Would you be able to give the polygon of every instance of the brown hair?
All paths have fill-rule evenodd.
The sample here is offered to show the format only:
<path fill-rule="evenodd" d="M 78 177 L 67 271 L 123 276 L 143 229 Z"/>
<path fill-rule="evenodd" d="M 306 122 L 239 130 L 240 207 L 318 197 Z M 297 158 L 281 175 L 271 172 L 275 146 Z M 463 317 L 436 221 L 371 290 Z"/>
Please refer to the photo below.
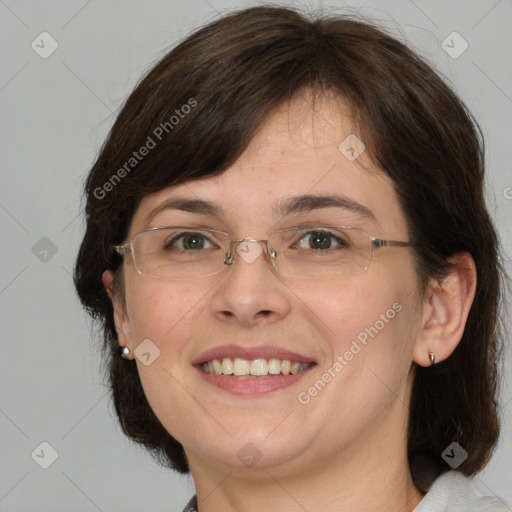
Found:
<path fill-rule="evenodd" d="M 170 52 L 141 80 L 120 112 L 88 176 L 85 189 L 87 226 L 75 267 L 75 285 L 84 307 L 101 323 L 110 386 L 119 421 L 127 436 L 146 446 L 163 463 L 183 473 L 189 469 L 182 445 L 171 437 L 156 418 L 143 393 L 135 363 L 121 358 L 114 324 L 112 304 L 103 287 L 101 277 L 104 269 L 118 270 L 122 260 L 108 252 L 111 245 L 123 241 L 141 197 L 168 186 L 222 173 L 240 156 L 263 121 L 277 107 L 304 89 L 334 92 L 351 106 L 354 121 L 374 162 L 393 180 L 415 247 L 418 274 L 423 284 L 430 277 L 441 278 L 449 267 L 449 256 L 467 250 L 473 257 L 479 274 L 476 294 L 462 340 L 450 358 L 430 368 L 417 367 L 411 400 L 408 445 L 410 463 L 418 485 L 423 481 L 415 460 L 429 461 L 435 476 L 449 468 L 440 457 L 444 449 L 456 440 L 469 454 L 458 470 L 469 476 L 482 469 L 489 459 L 499 433 L 497 394 L 499 353 L 500 267 L 497 236 L 483 198 L 484 152 L 480 129 L 464 105 L 429 65 L 399 41 L 369 23 L 344 16 L 309 19 L 294 10 L 276 7 L 254 7 L 230 14 L 196 31 Z M 151 141 L 154 145 L 143 158 L 135 159 L 132 153 Z"/>

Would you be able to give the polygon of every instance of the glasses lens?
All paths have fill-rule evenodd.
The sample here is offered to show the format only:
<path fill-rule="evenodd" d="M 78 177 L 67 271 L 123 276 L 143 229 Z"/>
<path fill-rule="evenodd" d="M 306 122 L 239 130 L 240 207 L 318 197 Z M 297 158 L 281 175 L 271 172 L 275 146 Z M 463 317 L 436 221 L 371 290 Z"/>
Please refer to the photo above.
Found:
<path fill-rule="evenodd" d="M 133 255 L 135 267 L 139 273 L 149 276 L 172 280 L 190 279 L 209 276 L 223 270 L 223 260 L 230 241 L 229 236 L 224 233 L 211 230 L 198 230 L 191 228 L 179 227 L 150 229 L 139 233 L 133 239 Z"/>
<path fill-rule="evenodd" d="M 279 231 L 269 237 L 269 247 L 277 253 L 274 262 L 276 270 L 281 274 L 287 276 L 329 278 L 356 274 L 362 272 L 368 268 L 371 258 L 371 236 L 363 230 L 347 227 L 312 227 L 310 228 L 296 228 Z"/>

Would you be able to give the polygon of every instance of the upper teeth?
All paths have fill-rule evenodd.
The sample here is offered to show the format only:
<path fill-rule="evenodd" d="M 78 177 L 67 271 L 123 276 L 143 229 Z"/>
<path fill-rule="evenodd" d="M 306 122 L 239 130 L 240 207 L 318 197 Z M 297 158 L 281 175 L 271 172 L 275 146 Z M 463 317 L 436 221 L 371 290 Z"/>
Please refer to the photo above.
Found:
<path fill-rule="evenodd" d="M 262 376 L 282 374 L 287 375 L 300 373 L 309 367 L 310 363 L 291 362 L 290 360 L 282 360 L 274 358 L 268 360 L 261 358 L 250 360 L 239 358 L 223 358 L 222 360 L 216 359 L 203 363 L 202 366 L 203 371 L 210 374 L 223 375 L 248 376 Z"/>

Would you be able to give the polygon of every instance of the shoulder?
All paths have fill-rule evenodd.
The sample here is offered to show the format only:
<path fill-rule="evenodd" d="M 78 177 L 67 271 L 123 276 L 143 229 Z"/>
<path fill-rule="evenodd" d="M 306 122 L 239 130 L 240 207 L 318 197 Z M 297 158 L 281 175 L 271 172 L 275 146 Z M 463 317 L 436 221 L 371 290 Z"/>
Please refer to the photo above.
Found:
<path fill-rule="evenodd" d="M 475 484 L 474 480 L 467 477 L 457 471 L 450 471 L 438 477 L 434 482 L 428 492 L 420 503 L 412 512 L 512 512 L 512 507 L 502 499 L 489 493 L 487 494 L 479 490 Z"/>

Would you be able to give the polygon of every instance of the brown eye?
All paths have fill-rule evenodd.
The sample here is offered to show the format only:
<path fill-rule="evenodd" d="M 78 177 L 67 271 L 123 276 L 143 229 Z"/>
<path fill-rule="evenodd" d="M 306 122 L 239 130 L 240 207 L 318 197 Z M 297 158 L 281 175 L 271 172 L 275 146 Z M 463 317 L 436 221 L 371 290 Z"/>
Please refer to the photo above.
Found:
<path fill-rule="evenodd" d="M 349 243 L 332 233 L 325 231 L 310 231 L 301 238 L 297 244 L 299 248 L 317 250 L 326 250 L 336 248 L 349 247 Z"/>
<path fill-rule="evenodd" d="M 309 244 L 310 248 L 315 249 L 327 249 L 331 247 L 331 238 L 325 233 L 321 232 L 312 233 L 309 237 Z"/>
<path fill-rule="evenodd" d="M 171 238 L 165 245 L 165 249 L 175 249 L 188 251 L 189 250 L 193 250 L 208 249 L 213 248 L 213 246 L 209 239 L 204 235 L 200 233 L 190 232 L 183 232 Z"/>

